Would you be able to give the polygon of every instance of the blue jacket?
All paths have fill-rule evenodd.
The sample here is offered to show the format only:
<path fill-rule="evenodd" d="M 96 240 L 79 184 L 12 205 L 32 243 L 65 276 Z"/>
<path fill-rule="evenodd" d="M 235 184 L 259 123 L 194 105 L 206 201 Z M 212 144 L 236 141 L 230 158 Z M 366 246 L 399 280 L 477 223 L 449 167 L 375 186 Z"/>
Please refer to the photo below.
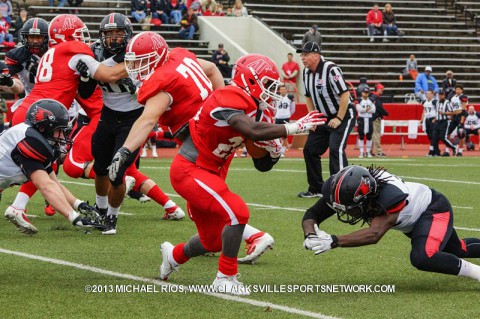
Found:
<path fill-rule="evenodd" d="M 429 88 L 429 82 L 431 82 L 431 86 L 433 89 L 433 91 L 438 92 L 438 85 L 436 80 L 433 75 L 430 75 L 428 79 L 425 73 L 420 73 L 416 79 L 415 87 L 414 92 L 416 93 L 422 90 L 425 92 L 427 92 Z"/>

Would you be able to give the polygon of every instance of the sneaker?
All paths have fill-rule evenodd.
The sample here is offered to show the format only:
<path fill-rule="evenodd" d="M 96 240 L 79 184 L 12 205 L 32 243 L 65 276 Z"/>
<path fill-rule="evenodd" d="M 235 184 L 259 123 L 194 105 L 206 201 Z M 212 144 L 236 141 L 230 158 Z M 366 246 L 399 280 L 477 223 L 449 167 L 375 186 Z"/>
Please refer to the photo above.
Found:
<path fill-rule="evenodd" d="M 247 296 L 251 294 L 245 285 L 237 280 L 237 274 L 236 276 L 216 277 L 213 283 L 213 287 L 217 293 L 223 293 L 235 295 L 240 296 Z"/>
<path fill-rule="evenodd" d="M 143 147 L 142 152 L 140 156 L 142 158 L 146 158 L 147 156 L 147 151 L 145 147 L 144 149 Z"/>
<path fill-rule="evenodd" d="M 307 198 L 322 197 L 322 194 L 318 193 L 313 193 L 309 191 L 304 191 L 306 192 L 301 192 L 297 194 L 298 197 Z"/>
<path fill-rule="evenodd" d="M 162 219 L 167 220 L 180 220 L 185 218 L 185 213 L 179 206 L 175 205 L 175 206 L 168 208 L 165 209 L 165 212 L 162 218 Z"/>
<path fill-rule="evenodd" d="M 108 209 L 106 208 L 99 208 L 96 203 L 94 206 L 95 208 L 98 212 L 100 216 L 101 220 L 103 220 L 103 222 L 106 218 Z"/>
<path fill-rule="evenodd" d="M 165 242 L 160 245 L 160 249 L 162 254 L 162 263 L 160 267 L 160 279 L 163 280 L 167 280 L 170 274 L 174 272 L 174 271 L 178 271 L 179 266 L 173 266 L 168 260 L 168 256 L 172 253 L 174 246 L 169 242 Z"/>
<path fill-rule="evenodd" d="M 154 158 L 158 158 L 158 154 L 156 150 L 152 150 L 152 157 Z"/>
<path fill-rule="evenodd" d="M 391 42 L 386 38 L 385 38 L 381 41 L 386 42 Z"/>
<path fill-rule="evenodd" d="M 50 216 L 56 215 L 55 214 L 56 212 L 54 208 L 46 201 L 45 200 L 45 204 L 44 211 L 45 215 Z"/>
<path fill-rule="evenodd" d="M 360 154 L 358 158 L 364 158 L 364 155 L 362 154 Z"/>
<path fill-rule="evenodd" d="M 272 236 L 267 233 L 261 232 L 260 233 L 253 235 L 246 240 L 246 244 L 247 254 L 244 258 L 240 258 L 236 261 L 240 264 L 252 264 L 264 253 L 269 249 L 273 249 L 274 244 L 274 240 Z"/>
<path fill-rule="evenodd" d="M 448 157 L 451 155 L 447 152 L 445 152 L 440 155 L 443 157 Z"/>
<path fill-rule="evenodd" d="M 20 209 L 15 209 L 14 207 L 10 206 L 6 209 L 6 210 L 4 215 L 6 219 L 16 226 L 20 232 L 24 233 L 25 234 L 33 235 L 37 233 L 37 230 L 35 226 L 33 226 L 25 214 L 25 211 Z"/>
<path fill-rule="evenodd" d="M 114 235 L 116 234 L 116 230 L 117 216 L 113 215 L 108 215 L 110 216 L 106 216 L 105 223 L 105 230 L 103 231 L 102 232 L 103 235 Z"/>
<path fill-rule="evenodd" d="M 139 199 L 138 197 L 138 201 L 143 204 L 144 203 L 150 202 L 151 200 L 151 198 L 146 195 L 142 194 L 140 197 Z"/>
<path fill-rule="evenodd" d="M 371 153 L 367 153 L 367 156 L 368 158 L 372 158 L 372 154 Z"/>

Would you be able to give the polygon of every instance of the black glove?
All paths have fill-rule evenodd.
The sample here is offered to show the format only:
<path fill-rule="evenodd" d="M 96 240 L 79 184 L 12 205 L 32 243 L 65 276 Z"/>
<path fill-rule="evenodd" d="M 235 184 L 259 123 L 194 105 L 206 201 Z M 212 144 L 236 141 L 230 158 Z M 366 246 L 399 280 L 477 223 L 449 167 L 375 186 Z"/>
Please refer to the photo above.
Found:
<path fill-rule="evenodd" d="M 80 73 L 82 82 L 83 81 L 86 82 L 89 80 L 90 76 L 90 72 L 88 68 L 87 64 L 80 59 L 77 64 L 76 66 L 76 70 Z"/>
<path fill-rule="evenodd" d="M 122 166 L 124 165 L 131 153 L 126 147 L 121 147 L 116 153 L 113 158 L 111 164 L 108 168 L 109 172 L 109 178 L 112 182 L 116 180 L 119 171 Z"/>
<path fill-rule="evenodd" d="M 11 87 L 15 84 L 14 83 L 13 79 L 10 74 L 6 74 L 2 73 L 1 75 L 0 73 L 0 85 L 3 86 Z"/>
<path fill-rule="evenodd" d="M 117 82 L 118 85 L 123 85 L 128 91 L 132 95 L 136 93 L 137 88 L 133 82 L 131 78 L 125 78 L 118 81 Z"/>
<path fill-rule="evenodd" d="M 126 50 L 127 49 L 123 49 L 123 50 L 114 56 L 113 59 L 116 63 L 123 63 L 124 61 Z"/>
<path fill-rule="evenodd" d="M 26 61 L 25 69 L 31 74 L 35 77 L 37 72 L 39 60 L 38 60 L 33 54 L 27 62 Z"/>

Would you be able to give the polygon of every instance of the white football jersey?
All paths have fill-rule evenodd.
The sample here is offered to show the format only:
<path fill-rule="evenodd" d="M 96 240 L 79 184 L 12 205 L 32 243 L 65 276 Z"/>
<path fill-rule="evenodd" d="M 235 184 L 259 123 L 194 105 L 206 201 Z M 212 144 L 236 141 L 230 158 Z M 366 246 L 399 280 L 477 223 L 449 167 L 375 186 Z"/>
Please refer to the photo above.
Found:
<path fill-rule="evenodd" d="M 356 109 L 358 113 L 358 117 L 365 118 L 371 118 L 375 112 L 376 111 L 376 107 L 374 103 L 369 99 L 365 99 L 361 99 L 361 101 L 356 105 Z"/>

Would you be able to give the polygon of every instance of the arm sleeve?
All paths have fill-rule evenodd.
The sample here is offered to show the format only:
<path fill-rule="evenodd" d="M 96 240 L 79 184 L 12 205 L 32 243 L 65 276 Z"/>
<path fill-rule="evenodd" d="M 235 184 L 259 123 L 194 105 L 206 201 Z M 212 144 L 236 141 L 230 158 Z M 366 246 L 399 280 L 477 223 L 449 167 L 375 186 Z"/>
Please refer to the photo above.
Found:
<path fill-rule="evenodd" d="M 97 81 L 91 78 L 87 82 L 81 81 L 79 81 L 78 92 L 78 93 L 82 99 L 87 99 L 93 94 L 95 90 L 97 85 Z"/>
<path fill-rule="evenodd" d="M 100 62 L 96 61 L 92 56 L 84 54 L 76 54 L 69 60 L 68 65 L 72 70 L 76 71 L 76 66 L 78 62 L 80 59 L 87 64 L 91 76 L 93 76 L 98 68 L 100 64 Z"/>
<path fill-rule="evenodd" d="M 320 198 L 315 204 L 306 211 L 303 217 L 303 221 L 310 219 L 314 219 L 317 224 L 323 223 L 322 222 L 330 217 L 335 214 L 335 211 L 327 205 L 326 201 L 324 198 Z"/>
<path fill-rule="evenodd" d="M 253 158 L 254 165 L 257 170 L 261 172 L 265 172 L 270 171 L 273 167 L 279 160 L 279 158 L 272 158 L 268 152 L 267 155 L 260 159 L 257 159 Z"/>

